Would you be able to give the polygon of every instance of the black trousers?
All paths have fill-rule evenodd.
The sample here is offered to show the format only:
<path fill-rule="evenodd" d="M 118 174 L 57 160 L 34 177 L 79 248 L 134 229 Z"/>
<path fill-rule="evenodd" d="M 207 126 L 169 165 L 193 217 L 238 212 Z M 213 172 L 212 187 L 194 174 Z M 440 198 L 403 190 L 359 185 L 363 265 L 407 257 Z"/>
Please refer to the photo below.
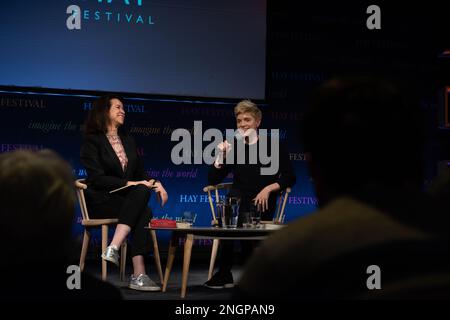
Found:
<path fill-rule="evenodd" d="M 248 259 L 259 242 L 258 240 L 221 240 L 218 251 L 218 257 L 219 273 L 227 273 L 231 271 L 234 261 L 236 249 L 235 245 L 240 242 L 241 248 L 241 254 L 244 259 L 244 263 Z M 241 200 L 238 221 L 238 226 L 242 226 L 243 217 L 241 213 L 249 210 L 252 200 L 255 196 L 240 196 Z M 269 209 L 261 213 L 261 220 L 272 220 L 275 211 L 276 205 L 276 197 L 269 197 Z"/>
<path fill-rule="evenodd" d="M 132 257 L 140 255 L 145 256 L 150 250 L 151 241 L 149 231 L 145 228 L 152 217 L 152 213 L 147 204 L 150 198 L 151 190 L 143 185 L 137 185 L 109 195 L 108 201 L 90 206 L 88 202 L 88 208 L 90 217 L 99 219 L 104 218 L 119 218 L 119 224 L 127 225 L 131 228 L 130 237 L 131 235 L 130 252 Z"/>

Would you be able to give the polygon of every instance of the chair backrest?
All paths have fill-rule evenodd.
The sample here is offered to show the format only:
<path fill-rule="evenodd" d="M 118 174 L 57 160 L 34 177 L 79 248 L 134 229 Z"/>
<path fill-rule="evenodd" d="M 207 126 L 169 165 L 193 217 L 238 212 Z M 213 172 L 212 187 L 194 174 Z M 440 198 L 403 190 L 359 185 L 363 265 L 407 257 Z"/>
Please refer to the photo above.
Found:
<path fill-rule="evenodd" d="M 75 181 L 75 183 L 76 191 L 78 200 L 82 215 L 83 220 L 89 220 L 89 216 L 87 208 L 84 194 L 84 190 L 87 189 L 87 185 L 85 183 L 85 179 L 79 179 Z"/>
<path fill-rule="evenodd" d="M 211 192 L 214 192 L 215 196 L 215 202 L 218 203 L 220 199 L 219 194 L 219 190 L 221 189 L 230 190 L 232 186 L 231 182 L 227 183 L 223 183 L 215 185 L 210 185 L 203 188 L 203 191 L 208 193 L 208 198 L 212 215 L 213 220 L 213 224 L 218 224 L 214 206 L 214 202 L 212 197 Z"/>
<path fill-rule="evenodd" d="M 288 197 L 290 192 L 291 192 L 291 188 L 287 187 L 285 190 L 281 190 L 279 193 L 277 201 L 277 207 L 276 214 L 274 220 L 275 223 L 280 223 L 280 224 L 284 223 L 285 215 L 285 208 Z"/>
<path fill-rule="evenodd" d="M 210 185 L 203 188 L 203 191 L 208 193 L 208 198 L 213 219 L 213 223 L 216 224 L 218 223 L 213 200 L 211 193 L 214 192 L 215 196 L 215 201 L 217 204 L 220 199 L 219 194 L 219 190 L 223 189 L 229 191 L 232 186 L 232 182 L 224 183 L 214 185 Z M 273 222 L 278 223 L 284 223 L 285 214 L 284 213 L 287 200 L 290 192 L 291 192 L 291 188 L 287 188 L 284 190 L 280 190 L 277 201 L 277 207 L 273 221 Z"/>

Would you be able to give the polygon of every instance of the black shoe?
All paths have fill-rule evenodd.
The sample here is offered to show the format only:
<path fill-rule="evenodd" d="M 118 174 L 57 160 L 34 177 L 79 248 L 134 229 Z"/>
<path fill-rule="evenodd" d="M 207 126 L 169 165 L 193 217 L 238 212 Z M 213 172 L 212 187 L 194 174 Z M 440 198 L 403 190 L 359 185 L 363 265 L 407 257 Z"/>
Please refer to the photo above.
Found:
<path fill-rule="evenodd" d="M 214 274 L 211 279 L 207 281 L 204 285 L 205 286 L 209 288 L 216 289 L 230 288 L 234 287 L 234 283 L 232 274 L 231 272 L 227 272 L 223 273 L 217 272 L 219 273 Z"/>

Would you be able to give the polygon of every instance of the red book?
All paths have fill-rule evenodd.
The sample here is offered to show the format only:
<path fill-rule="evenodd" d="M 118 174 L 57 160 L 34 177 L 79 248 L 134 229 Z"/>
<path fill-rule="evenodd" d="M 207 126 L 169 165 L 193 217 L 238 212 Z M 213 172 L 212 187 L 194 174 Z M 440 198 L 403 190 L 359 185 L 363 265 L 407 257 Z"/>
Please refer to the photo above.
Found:
<path fill-rule="evenodd" d="M 150 227 L 155 228 L 176 228 L 176 222 L 175 220 L 165 219 L 151 219 L 150 223 Z"/>

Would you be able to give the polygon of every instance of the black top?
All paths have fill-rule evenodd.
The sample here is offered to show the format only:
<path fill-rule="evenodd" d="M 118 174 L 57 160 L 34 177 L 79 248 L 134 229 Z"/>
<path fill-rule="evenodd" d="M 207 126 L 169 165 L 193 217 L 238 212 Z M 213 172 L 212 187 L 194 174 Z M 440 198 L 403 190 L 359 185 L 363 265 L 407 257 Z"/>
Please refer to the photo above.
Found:
<path fill-rule="evenodd" d="M 279 163 L 278 170 L 275 174 L 269 175 L 265 175 L 261 174 L 261 168 L 270 168 L 270 163 L 263 165 L 259 156 L 257 158 L 255 163 L 250 163 L 249 155 L 251 151 L 258 155 L 261 141 L 259 138 L 257 143 L 251 145 L 245 144 L 241 146 L 245 152 L 245 163 L 241 164 L 237 163 L 237 154 L 240 152 L 234 152 L 234 159 L 233 164 L 226 163 L 218 170 L 213 164 L 209 170 L 208 179 L 208 185 L 215 185 L 219 183 L 231 172 L 233 173 L 233 183 L 230 195 L 235 195 L 252 199 L 265 187 L 273 183 L 279 183 L 281 190 L 285 189 L 294 185 L 296 181 L 296 177 L 285 146 L 281 142 L 279 145 Z M 268 203 L 270 208 L 276 201 L 276 194 L 272 193 Z M 267 154 L 272 157 L 270 141 L 267 144 Z M 239 150 L 238 143 L 242 143 L 235 139 L 234 144 L 235 150 Z"/>

